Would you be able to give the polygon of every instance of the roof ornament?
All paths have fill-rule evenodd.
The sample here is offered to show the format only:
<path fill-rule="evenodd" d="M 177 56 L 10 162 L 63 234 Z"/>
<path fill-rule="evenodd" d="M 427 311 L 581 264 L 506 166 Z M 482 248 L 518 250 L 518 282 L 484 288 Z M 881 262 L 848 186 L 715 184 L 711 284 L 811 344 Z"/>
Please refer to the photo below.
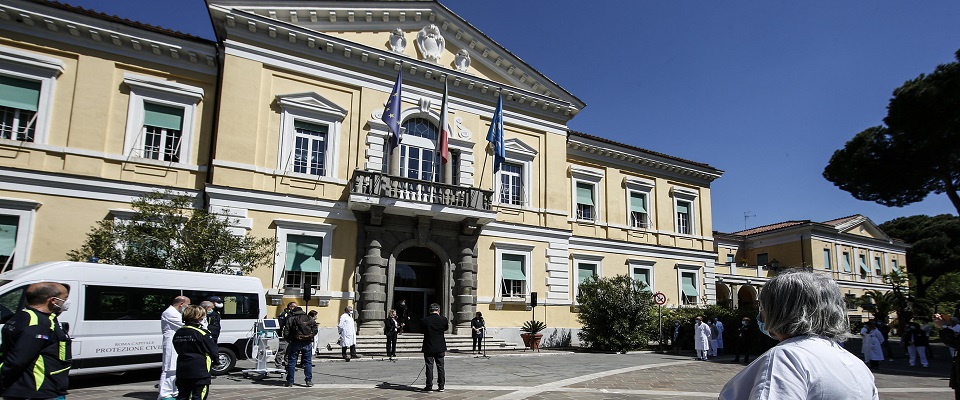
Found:
<path fill-rule="evenodd" d="M 399 27 L 393 30 L 388 41 L 391 50 L 395 53 L 402 54 L 407 46 L 407 41 L 401 28 Z"/>
<path fill-rule="evenodd" d="M 462 49 L 458 51 L 453 64 L 456 70 L 460 72 L 466 72 L 469 67 L 470 67 L 471 61 L 470 55 L 466 49 Z"/>
<path fill-rule="evenodd" d="M 435 24 L 430 24 L 421 29 L 418 33 L 416 43 L 424 61 L 428 61 L 438 63 L 445 46 L 445 40 L 441 35 L 440 30 Z"/>

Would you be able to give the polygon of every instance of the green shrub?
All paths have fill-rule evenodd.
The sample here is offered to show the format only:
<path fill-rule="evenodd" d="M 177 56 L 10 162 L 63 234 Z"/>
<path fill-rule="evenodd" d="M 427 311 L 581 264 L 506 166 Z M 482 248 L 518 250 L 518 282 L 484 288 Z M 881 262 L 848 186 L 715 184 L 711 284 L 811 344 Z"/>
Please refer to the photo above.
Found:
<path fill-rule="evenodd" d="M 656 331 L 656 313 L 651 294 L 645 283 L 637 281 L 626 275 L 620 275 L 612 278 L 603 278 L 591 277 L 579 284 L 577 299 L 579 306 L 578 320 L 583 327 L 578 335 L 581 342 L 589 348 L 607 351 L 627 351 L 646 347 L 652 331 Z"/>

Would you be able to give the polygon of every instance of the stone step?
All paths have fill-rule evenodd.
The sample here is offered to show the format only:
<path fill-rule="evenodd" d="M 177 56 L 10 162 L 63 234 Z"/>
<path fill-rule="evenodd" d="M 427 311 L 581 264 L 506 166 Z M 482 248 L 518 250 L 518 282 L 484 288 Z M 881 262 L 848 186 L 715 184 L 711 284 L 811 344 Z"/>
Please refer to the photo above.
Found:
<path fill-rule="evenodd" d="M 384 351 L 386 344 L 386 337 L 379 336 L 358 336 L 356 346 L 359 353 L 376 353 Z M 417 353 L 421 352 L 423 336 L 419 334 L 405 334 L 398 336 L 396 348 L 398 353 Z M 472 350 L 473 343 L 471 336 L 445 335 L 448 351 L 455 352 L 468 352 Z M 508 351 L 525 350 L 524 345 L 490 337 L 486 337 L 485 342 L 486 349 L 490 351 Z M 341 347 L 335 342 L 331 342 L 317 349 L 318 354 L 329 353 L 340 353 Z"/>

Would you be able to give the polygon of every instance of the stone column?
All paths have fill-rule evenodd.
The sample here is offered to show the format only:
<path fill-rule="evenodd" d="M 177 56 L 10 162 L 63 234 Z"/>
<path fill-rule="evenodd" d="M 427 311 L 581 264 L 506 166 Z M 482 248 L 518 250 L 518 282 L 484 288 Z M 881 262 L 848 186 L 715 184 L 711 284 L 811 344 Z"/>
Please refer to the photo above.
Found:
<path fill-rule="evenodd" d="M 738 303 L 739 298 L 737 285 L 731 284 L 729 286 L 730 288 L 731 304 L 734 309 L 738 308 L 739 304 Z"/>
<path fill-rule="evenodd" d="M 386 270 L 387 260 L 381 256 L 381 239 L 384 228 L 373 226 L 367 226 L 365 230 L 368 242 L 365 255 L 362 260 L 361 267 L 362 272 L 361 283 L 362 292 L 360 296 L 362 303 L 362 310 L 360 310 L 360 316 L 359 335 L 382 335 L 383 320 L 385 319 L 386 287 Z"/>
<path fill-rule="evenodd" d="M 477 265 L 474 258 L 474 247 L 476 243 L 476 238 L 471 236 L 461 236 L 459 241 L 460 255 L 454 273 L 455 278 L 454 297 L 454 333 L 461 334 L 470 332 L 471 321 L 476 311 L 476 289 L 477 283 L 476 279 Z"/>

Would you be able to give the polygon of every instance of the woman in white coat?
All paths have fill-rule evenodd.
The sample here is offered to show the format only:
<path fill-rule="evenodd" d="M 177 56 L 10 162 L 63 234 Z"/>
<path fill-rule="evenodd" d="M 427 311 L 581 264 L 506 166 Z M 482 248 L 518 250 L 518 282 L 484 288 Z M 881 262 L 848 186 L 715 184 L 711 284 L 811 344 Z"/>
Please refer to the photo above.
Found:
<path fill-rule="evenodd" d="M 702 317 L 698 316 L 694 327 L 694 339 L 695 349 L 697 353 L 697 359 L 706 361 L 708 351 L 710 350 L 711 330 L 708 324 L 704 323 Z"/>
<path fill-rule="evenodd" d="M 879 362 L 884 359 L 881 345 L 884 340 L 881 333 L 876 327 L 874 322 L 870 321 L 865 324 L 865 330 L 862 334 L 863 338 L 862 349 L 864 361 L 869 363 L 871 369 L 879 368 Z"/>
<path fill-rule="evenodd" d="M 338 330 L 340 337 L 340 343 L 342 351 L 342 355 L 343 359 L 349 362 L 353 358 L 360 358 L 360 356 L 356 354 L 356 329 L 355 322 L 352 316 L 353 310 L 353 306 L 346 306 L 344 312 L 340 317 L 338 326 Z M 350 356 L 347 355 L 347 351 L 348 347 L 350 351 Z"/>

